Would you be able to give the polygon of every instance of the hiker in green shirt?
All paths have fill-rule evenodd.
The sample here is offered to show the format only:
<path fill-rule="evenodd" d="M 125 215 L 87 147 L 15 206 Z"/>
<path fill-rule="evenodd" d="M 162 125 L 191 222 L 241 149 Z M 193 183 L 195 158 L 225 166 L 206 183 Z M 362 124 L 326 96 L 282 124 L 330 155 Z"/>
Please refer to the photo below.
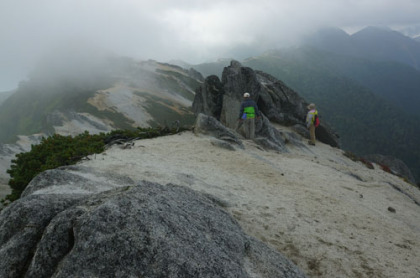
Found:
<path fill-rule="evenodd" d="M 246 92 L 244 95 L 244 99 L 242 103 L 241 103 L 239 115 L 239 121 L 243 122 L 245 130 L 245 137 L 248 139 L 254 139 L 255 135 L 255 120 L 256 116 L 259 119 L 261 115 L 260 114 L 259 110 L 255 101 L 251 99 L 250 94 Z"/>

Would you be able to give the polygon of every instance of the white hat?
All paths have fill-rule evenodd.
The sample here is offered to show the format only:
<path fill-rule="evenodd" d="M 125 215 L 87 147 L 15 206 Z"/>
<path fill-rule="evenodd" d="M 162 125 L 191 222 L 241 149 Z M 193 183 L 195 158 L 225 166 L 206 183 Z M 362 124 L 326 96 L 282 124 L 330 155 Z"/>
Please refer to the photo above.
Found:
<path fill-rule="evenodd" d="M 316 108 L 315 104 L 312 103 L 308 105 L 307 108 L 310 109 L 315 109 Z"/>
<path fill-rule="evenodd" d="M 246 98 L 251 96 L 250 95 L 247 91 L 246 93 L 243 94 L 245 95 L 242 95 Z"/>

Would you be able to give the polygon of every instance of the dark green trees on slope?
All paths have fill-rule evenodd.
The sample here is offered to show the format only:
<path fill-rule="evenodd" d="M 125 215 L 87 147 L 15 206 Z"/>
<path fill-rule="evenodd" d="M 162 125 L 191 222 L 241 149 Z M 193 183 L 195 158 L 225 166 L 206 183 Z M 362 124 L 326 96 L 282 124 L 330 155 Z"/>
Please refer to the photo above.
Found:
<path fill-rule="evenodd" d="M 317 103 L 320 113 L 333 127 L 339 134 L 343 148 L 361 155 L 378 153 L 385 155 L 390 155 L 401 159 L 408 165 L 418 180 L 420 176 L 420 149 L 418 147 L 418 138 L 420 138 L 420 131 L 417 127 L 420 119 L 420 114 L 408 113 L 392 102 L 388 100 L 386 96 L 380 96 L 360 83 L 348 77 L 350 71 L 348 67 L 346 73 L 337 69 L 344 66 L 344 57 L 308 48 L 301 48 L 287 51 L 270 52 L 265 55 L 244 61 L 244 65 L 269 73 L 281 80 L 300 94 L 309 102 Z M 362 68 L 361 64 L 354 66 L 355 60 L 351 57 L 347 57 L 348 64 L 356 69 Z M 378 68 L 369 70 L 377 71 L 384 70 L 382 65 L 376 64 Z M 358 60 L 369 64 L 372 68 L 375 63 L 364 60 Z M 352 74 L 357 75 L 357 71 Z"/>

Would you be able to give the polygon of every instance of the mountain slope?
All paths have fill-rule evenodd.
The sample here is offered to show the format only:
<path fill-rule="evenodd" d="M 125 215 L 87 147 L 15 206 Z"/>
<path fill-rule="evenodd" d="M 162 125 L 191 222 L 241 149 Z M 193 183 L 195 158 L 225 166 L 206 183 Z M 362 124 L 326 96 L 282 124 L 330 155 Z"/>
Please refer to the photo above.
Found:
<path fill-rule="evenodd" d="M 346 56 L 333 55 L 330 60 L 326 60 L 326 65 L 340 74 L 356 81 L 363 86 L 367 88 L 377 95 L 391 102 L 403 110 L 415 116 L 420 116 L 418 108 L 420 105 L 420 94 L 418 93 L 420 88 L 420 72 L 404 64 L 390 61 L 377 62 Z"/>
<path fill-rule="evenodd" d="M 420 169 L 420 152 L 417 146 L 417 139 L 420 135 L 420 131 L 416 128 L 419 117 L 414 117 L 385 100 L 378 97 L 369 90 L 339 72 L 328 62 L 334 59 L 335 55 L 329 56 L 322 52 L 309 48 L 302 48 L 293 50 L 272 52 L 265 55 L 247 60 L 243 64 L 269 73 L 282 80 L 289 86 L 298 92 L 308 101 L 316 103 L 322 116 L 326 117 L 340 136 L 343 148 L 361 154 L 379 153 L 394 156 L 403 160 L 411 169 L 418 179 L 420 173 L 415 169 Z"/>
<path fill-rule="evenodd" d="M 114 188 L 109 184 L 113 177 L 121 177 L 118 184 L 125 190 L 138 186 L 142 180 L 164 184 L 170 183 L 187 187 L 204 193 L 221 206 L 237 220 L 246 233 L 257 238 L 284 254 L 293 261 L 310 277 L 352 277 L 371 278 L 416 277 L 420 271 L 417 260 L 420 255 L 420 247 L 417 240 L 420 232 L 420 191 L 401 179 L 382 171 L 376 164 L 374 169 L 369 169 L 359 162 L 354 162 L 343 155 L 341 150 L 319 143 L 315 148 L 298 148 L 288 144 L 288 153 L 271 152 L 262 149 L 250 140 L 242 140 L 244 148 L 234 147 L 232 151 L 220 147 L 217 139 L 205 135 L 186 132 L 178 135 L 135 141 L 133 148 L 125 149 L 115 146 L 109 149 L 103 154 L 93 156 L 74 167 L 60 170 L 70 174 L 92 179 L 105 186 L 101 187 L 83 186 L 76 183 L 72 185 L 64 181 L 55 186 L 31 189 L 27 194 L 29 199 L 33 196 L 58 196 L 75 193 L 94 194 Z M 294 132 L 284 127 L 277 126 L 281 132 Z M 119 206 L 113 206 L 113 211 L 120 211 Z"/>
<path fill-rule="evenodd" d="M 28 81 L 22 82 L 14 94 L 8 97 L 0 106 L 0 188 L 7 188 L 9 176 L 6 172 L 16 153 L 29 151 L 32 144 L 38 144 L 41 137 L 55 133 L 74 136 L 87 131 L 92 135 L 117 129 L 134 129 L 138 127 L 173 126 L 191 126 L 195 118 L 191 110 L 195 89 L 201 85 L 203 78 L 198 72 L 154 61 L 141 61 L 102 53 L 95 51 L 86 53 L 84 49 L 81 53 L 63 50 L 46 58 L 35 70 Z"/>
<path fill-rule="evenodd" d="M 400 33 L 389 29 L 374 27 L 367 27 L 351 35 L 347 35 L 344 31 L 337 29 L 324 29 L 306 39 L 305 43 L 320 49 L 329 51 L 338 54 L 367 58 L 372 60 L 385 61 L 394 61 L 404 63 L 420 71 L 420 46 L 415 40 Z"/>
<path fill-rule="evenodd" d="M 372 27 L 368 27 L 356 33 L 351 36 L 359 55 L 366 57 L 387 61 L 388 60 L 392 60 L 401 62 L 420 70 L 420 46 L 410 38 L 396 31 Z"/>
<path fill-rule="evenodd" d="M 13 91 L 9 91 L 5 92 L 0 92 L 0 105 L 11 95 L 15 92 Z"/>
<path fill-rule="evenodd" d="M 194 95 L 194 91 L 200 84 L 202 77 L 196 73 L 187 71 L 177 67 L 159 63 L 154 61 L 138 62 L 128 58 L 104 57 L 99 65 L 86 65 L 86 61 L 80 62 L 75 59 L 69 68 L 58 63 L 42 65 L 32 75 L 30 80 L 21 84 L 16 93 L 4 101 L 0 109 L 0 142 L 13 142 L 17 135 L 27 135 L 37 133 L 65 132 L 69 134 L 76 134 L 85 129 L 96 133 L 118 128 L 134 128 L 138 126 L 144 127 L 169 124 L 178 119 L 183 124 L 192 124 L 193 116 L 189 109 Z"/>
<path fill-rule="evenodd" d="M 321 66 L 328 67 L 335 72 L 349 78 L 353 79 L 369 89 L 376 94 L 389 100 L 394 104 L 407 111 L 415 115 L 420 116 L 418 109 L 420 105 L 420 70 L 420 44 L 413 39 L 398 32 L 382 28 L 368 27 L 350 36 L 340 29 L 325 29 L 318 32 L 309 39 L 306 40 L 306 44 L 320 50 L 314 51 L 314 55 L 318 55 Z"/>

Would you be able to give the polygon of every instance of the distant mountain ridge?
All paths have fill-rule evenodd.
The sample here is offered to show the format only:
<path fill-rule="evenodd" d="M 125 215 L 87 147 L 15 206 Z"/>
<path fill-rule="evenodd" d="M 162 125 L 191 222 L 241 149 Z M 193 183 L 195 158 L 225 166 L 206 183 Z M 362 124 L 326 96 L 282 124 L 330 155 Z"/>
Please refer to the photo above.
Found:
<path fill-rule="evenodd" d="M 408 65 L 420 71 L 420 44 L 412 38 L 406 36 L 399 32 L 388 29 L 376 27 L 367 27 L 351 35 L 337 28 L 324 29 L 307 38 L 304 43 L 320 49 L 343 55 L 347 55 L 367 58 L 372 60 L 385 61 L 397 61 Z"/>
<path fill-rule="evenodd" d="M 377 61 L 364 58 L 338 54 L 321 50 L 311 47 L 301 47 L 292 49 L 268 52 L 261 56 L 254 59 L 249 59 L 246 61 L 252 61 L 262 59 L 268 60 L 268 57 L 273 57 L 271 69 L 275 71 L 274 64 L 278 63 L 277 66 L 288 66 L 292 67 L 292 64 L 298 65 L 302 70 L 306 67 L 312 70 L 346 78 L 350 82 L 366 88 L 379 97 L 392 103 L 400 109 L 413 115 L 420 116 L 418 108 L 420 105 L 420 94 L 418 93 L 420 88 L 420 72 L 405 64 L 392 61 Z"/>
<path fill-rule="evenodd" d="M 68 66 L 64 63 L 55 62 L 54 65 L 59 64 L 59 68 L 54 67 L 52 72 L 42 67 L 32 74 L 32 78 L 28 81 L 22 83 L 13 95 L 6 99 L 0 108 L 0 142 L 7 143 L 14 142 L 17 135 L 28 135 L 36 133 L 50 134 L 56 132 L 74 135 L 85 129 L 95 133 L 107 131 L 114 129 L 142 127 L 171 124 L 171 121 L 179 120 L 181 124 L 192 123 L 193 115 L 189 108 L 193 100 L 195 88 L 199 86 L 202 77 L 199 73 L 182 69 L 178 67 L 152 61 L 138 62 L 128 58 L 108 57 L 90 68 L 82 63 L 80 71 L 76 64 Z"/>

